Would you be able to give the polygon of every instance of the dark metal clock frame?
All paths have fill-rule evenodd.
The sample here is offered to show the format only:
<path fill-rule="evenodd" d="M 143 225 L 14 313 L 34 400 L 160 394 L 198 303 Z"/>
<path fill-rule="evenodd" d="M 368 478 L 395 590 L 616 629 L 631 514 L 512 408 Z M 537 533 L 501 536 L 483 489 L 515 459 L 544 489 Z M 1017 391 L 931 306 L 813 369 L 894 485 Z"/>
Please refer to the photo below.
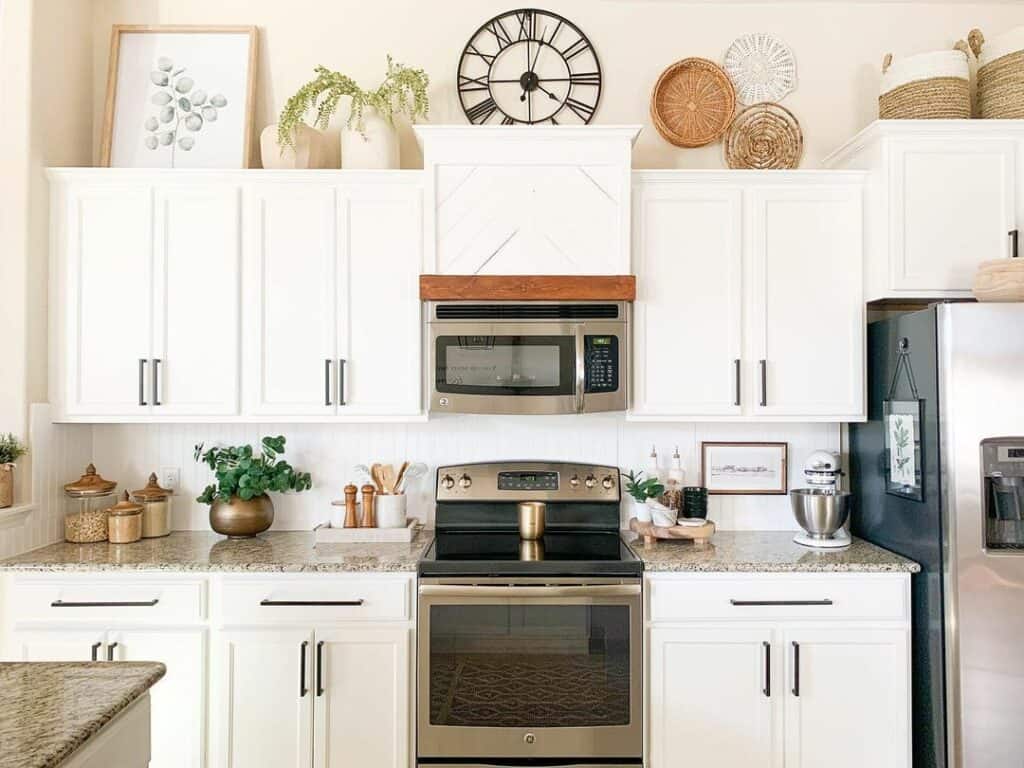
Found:
<path fill-rule="evenodd" d="M 487 21 L 471 37 L 460 57 L 457 80 L 460 103 L 467 118 L 474 124 L 531 125 L 589 124 L 597 110 L 602 88 L 602 74 L 599 59 L 591 42 L 575 24 L 559 14 L 539 9 L 526 8 L 505 12 Z M 517 49 L 523 49 L 522 65 L 512 64 Z"/>

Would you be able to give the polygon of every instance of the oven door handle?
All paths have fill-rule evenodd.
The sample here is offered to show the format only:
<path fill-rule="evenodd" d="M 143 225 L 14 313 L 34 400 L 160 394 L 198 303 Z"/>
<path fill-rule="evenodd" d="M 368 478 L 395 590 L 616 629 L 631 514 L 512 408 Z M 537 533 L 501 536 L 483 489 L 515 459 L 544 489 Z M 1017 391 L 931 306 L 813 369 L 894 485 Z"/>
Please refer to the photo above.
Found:
<path fill-rule="evenodd" d="M 575 409 L 577 413 L 583 413 L 585 404 L 585 335 L 585 328 L 583 324 L 576 326 L 575 333 Z"/>
<path fill-rule="evenodd" d="M 570 597 L 632 597 L 641 595 L 641 586 L 637 584 L 571 585 L 553 586 L 502 586 L 459 584 L 452 585 L 436 584 L 424 584 L 419 587 L 420 596 L 466 597 L 470 598 L 485 597 L 532 598 Z"/>

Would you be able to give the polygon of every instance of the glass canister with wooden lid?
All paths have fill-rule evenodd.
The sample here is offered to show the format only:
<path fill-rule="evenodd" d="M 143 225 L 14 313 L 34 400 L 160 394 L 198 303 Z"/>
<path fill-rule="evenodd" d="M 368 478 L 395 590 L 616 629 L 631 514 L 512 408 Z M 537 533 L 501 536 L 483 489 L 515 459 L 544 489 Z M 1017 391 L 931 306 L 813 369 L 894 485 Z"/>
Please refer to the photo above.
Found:
<path fill-rule="evenodd" d="M 161 487 L 158 482 L 156 474 L 152 473 L 149 477 L 147 485 L 143 488 L 132 492 L 131 500 L 143 506 L 142 517 L 142 538 L 154 538 L 168 536 L 171 531 L 171 508 L 170 491 Z"/>
<path fill-rule="evenodd" d="M 64 535 L 66 541 L 73 543 L 90 543 L 106 541 L 108 537 L 107 512 L 117 485 L 116 482 L 104 479 L 97 471 L 94 465 L 90 463 L 85 472 L 79 479 L 64 486 L 65 500 Z"/>
<path fill-rule="evenodd" d="M 108 533 L 110 542 L 116 544 L 124 544 L 138 542 L 142 537 L 143 515 L 143 505 L 130 500 L 128 491 L 124 491 L 122 499 L 108 510 Z"/>

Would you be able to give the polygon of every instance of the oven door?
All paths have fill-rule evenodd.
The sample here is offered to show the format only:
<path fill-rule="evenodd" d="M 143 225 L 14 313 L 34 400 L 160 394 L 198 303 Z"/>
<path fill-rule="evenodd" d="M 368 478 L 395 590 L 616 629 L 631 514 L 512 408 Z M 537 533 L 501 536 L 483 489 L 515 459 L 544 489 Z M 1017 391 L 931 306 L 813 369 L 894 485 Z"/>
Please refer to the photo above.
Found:
<path fill-rule="evenodd" d="M 517 579 L 513 586 L 506 579 L 423 579 L 419 589 L 418 672 L 418 754 L 420 758 L 529 759 L 639 759 L 642 755 L 641 587 L 638 581 L 616 579 L 562 580 L 556 585 L 547 580 Z"/>
<path fill-rule="evenodd" d="M 429 328 L 431 395 L 430 411 L 444 413 L 517 414 L 569 414 L 587 411 L 625 410 L 625 353 L 624 322 L 573 322 L 491 323 L 475 321 L 430 323 Z M 587 367 L 589 358 L 601 359 L 602 365 Z"/>

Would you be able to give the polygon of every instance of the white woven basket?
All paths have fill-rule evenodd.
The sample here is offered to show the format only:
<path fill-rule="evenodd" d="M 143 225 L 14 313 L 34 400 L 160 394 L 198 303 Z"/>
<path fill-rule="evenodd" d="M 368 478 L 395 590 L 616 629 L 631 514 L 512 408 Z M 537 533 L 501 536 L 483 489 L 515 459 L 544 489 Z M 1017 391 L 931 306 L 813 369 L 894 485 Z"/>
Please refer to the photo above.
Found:
<path fill-rule="evenodd" d="M 912 119 L 946 119 L 969 118 L 971 114 L 970 89 L 970 73 L 966 43 L 958 43 L 954 50 L 929 52 L 894 60 L 891 54 L 885 57 L 879 97 L 879 114 L 881 118 Z"/>
<path fill-rule="evenodd" d="M 991 39 L 985 38 L 978 56 L 978 63 L 979 67 L 985 66 L 1005 56 L 1024 51 L 1024 26 L 1020 26 Z"/>
<path fill-rule="evenodd" d="M 977 28 L 971 31 L 969 38 L 971 49 L 978 58 L 977 87 L 978 112 L 980 117 L 994 119 L 1024 119 L 1024 25 L 989 40 Z"/>

